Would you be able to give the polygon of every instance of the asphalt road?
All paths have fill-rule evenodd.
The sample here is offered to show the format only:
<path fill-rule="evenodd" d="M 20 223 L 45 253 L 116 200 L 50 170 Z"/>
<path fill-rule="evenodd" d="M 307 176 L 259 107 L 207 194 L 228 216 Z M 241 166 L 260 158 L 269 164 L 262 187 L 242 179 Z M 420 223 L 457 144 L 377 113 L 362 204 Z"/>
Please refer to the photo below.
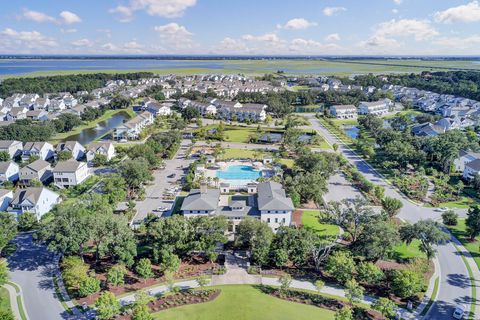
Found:
<path fill-rule="evenodd" d="M 466 304 L 469 311 L 472 299 L 471 290 L 471 286 L 467 269 L 451 241 L 438 246 L 438 257 L 440 264 L 440 274 L 441 278 L 439 290 L 436 301 L 425 319 L 451 319 L 455 306 L 460 303 Z M 431 208 L 424 208 L 413 203 L 391 186 L 371 167 L 360 157 L 335 137 L 312 116 L 310 119 L 313 128 L 319 131 L 331 144 L 335 143 L 339 146 L 339 150 L 347 159 L 351 163 L 356 166 L 361 173 L 371 182 L 384 187 L 386 196 L 397 198 L 402 201 L 403 207 L 399 215 L 399 217 L 407 221 L 414 222 L 424 219 L 436 219 L 440 218 L 440 213 Z M 459 215 L 465 215 L 467 210 L 458 210 Z"/>
<path fill-rule="evenodd" d="M 22 288 L 26 312 L 30 320 L 44 320 L 69 319 L 69 314 L 65 311 L 60 302 L 56 297 L 52 279 L 52 275 L 56 273 L 57 264 L 54 254 L 46 250 L 44 246 L 38 245 L 33 243 L 31 234 L 20 234 L 13 240 L 17 246 L 17 250 L 8 258 L 8 262 L 10 270 L 10 279 Z"/>

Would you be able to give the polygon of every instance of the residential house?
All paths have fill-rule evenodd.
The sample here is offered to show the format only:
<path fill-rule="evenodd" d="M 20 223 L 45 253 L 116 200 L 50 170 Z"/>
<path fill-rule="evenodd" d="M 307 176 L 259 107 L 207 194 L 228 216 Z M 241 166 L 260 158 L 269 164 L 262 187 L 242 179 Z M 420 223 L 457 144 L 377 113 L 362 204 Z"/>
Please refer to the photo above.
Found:
<path fill-rule="evenodd" d="M 53 176 L 52 172 L 52 168 L 50 163 L 41 159 L 39 159 L 23 167 L 19 171 L 20 184 L 24 186 L 30 185 L 33 180 L 39 181 L 46 184 L 50 181 Z"/>
<path fill-rule="evenodd" d="M 39 109 L 35 110 L 30 110 L 26 112 L 26 118 L 29 119 L 37 121 L 44 121 L 48 120 L 48 112 L 42 109 Z"/>
<path fill-rule="evenodd" d="M 295 208 L 291 199 L 287 197 L 283 186 L 279 183 L 270 181 L 270 182 L 259 183 L 257 187 L 257 197 L 258 209 L 260 212 L 261 220 L 265 222 L 275 231 L 281 226 L 288 226 L 291 224 L 292 214 Z"/>
<path fill-rule="evenodd" d="M 62 161 L 58 162 L 58 163 L 53 170 L 54 184 L 61 188 L 67 188 L 71 186 L 75 186 L 81 183 L 87 179 L 89 175 L 88 167 L 86 162 L 81 162 L 71 159 L 72 160 Z"/>
<path fill-rule="evenodd" d="M 138 139 L 143 129 L 154 122 L 153 114 L 147 111 L 146 111 L 129 120 L 121 125 L 117 126 L 113 131 L 113 138 L 116 140 L 126 139 L 131 140 Z"/>
<path fill-rule="evenodd" d="M 480 159 L 475 159 L 475 160 L 465 163 L 463 172 L 462 177 L 466 180 L 472 181 L 473 180 L 480 174 Z"/>
<path fill-rule="evenodd" d="M 181 210 L 184 215 L 188 217 L 201 216 L 205 216 L 214 215 L 218 207 L 220 199 L 220 189 L 208 189 L 207 184 L 202 184 L 199 189 L 192 189 L 189 194 L 184 200 L 181 207 Z"/>
<path fill-rule="evenodd" d="M 170 109 L 174 106 L 173 105 L 172 103 L 166 103 L 150 102 L 145 105 L 145 110 L 151 113 L 154 117 L 161 116 L 167 116 L 172 114 L 172 110 Z"/>
<path fill-rule="evenodd" d="M 0 182 L 10 181 L 13 182 L 17 181 L 19 178 L 19 169 L 20 171 L 19 165 L 12 161 L 6 161 L 4 162 L 0 162 Z"/>
<path fill-rule="evenodd" d="M 95 142 L 90 144 L 89 143 L 87 154 L 86 154 L 88 162 L 92 161 L 96 155 L 102 155 L 106 157 L 107 161 L 110 161 L 115 155 L 115 149 L 113 143 L 109 142 Z"/>
<path fill-rule="evenodd" d="M 57 154 L 60 152 L 67 152 L 71 153 L 73 159 L 78 160 L 82 159 L 85 156 L 86 152 L 85 148 L 77 141 L 64 141 L 66 142 L 61 142 L 56 146 L 56 150 Z"/>
<path fill-rule="evenodd" d="M 33 104 L 32 108 L 34 109 L 32 110 L 37 110 L 41 109 L 42 110 L 46 110 L 48 107 L 50 103 L 50 99 L 48 98 L 37 98 Z"/>
<path fill-rule="evenodd" d="M 43 215 L 47 213 L 57 204 L 61 202 L 59 194 L 48 189 L 43 187 L 30 187 L 25 189 L 18 189 L 14 192 L 13 197 L 8 210 L 18 216 L 27 212 L 33 213 L 37 219 L 39 221 Z"/>
<path fill-rule="evenodd" d="M 50 143 L 46 142 L 27 142 L 24 146 L 22 153 L 22 161 L 27 161 L 29 160 L 31 156 L 37 156 L 40 158 L 38 159 L 47 160 L 53 158 L 55 154 L 55 150 L 54 148 Z"/>
<path fill-rule="evenodd" d="M 413 126 L 411 130 L 412 134 L 418 136 L 435 136 L 437 135 L 445 132 L 445 127 L 437 125 L 430 123 L 424 123 Z"/>
<path fill-rule="evenodd" d="M 9 206 L 12 201 L 13 197 L 13 191 L 5 189 L 0 189 L 0 212 L 4 212 L 7 211 Z"/>
<path fill-rule="evenodd" d="M 26 114 L 28 110 L 28 108 L 24 107 L 13 107 L 15 108 L 11 108 L 10 111 L 7 112 L 6 117 L 7 121 L 14 121 L 24 119 L 26 119 Z"/>
<path fill-rule="evenodd" d="M 353 105 L 334 105 L 330 107 L 330 114 L 338 119 L 353 119 L 357 118 L 358 113 L 357 108 Z"/>
<path fill-rule="evenodd" d="M 468 151 L 464 150 L 460 150 L 459 152 L 459 156 L 454 161 L 455 170 L 459 172 L 463 172 L 466 164 L 475 160 L 480 159 L 480 153 L 476 152 Z"/>
<path fill-rule="evenodd" d="M 2 151 L 7 152 L 10 156 L 11 159 L 16 158 L 16 157 L 21 155 L 23 150 L 23 143 L 19 141 L 13 140 L 0 140 L 0 152 Z"/>
<path fill-rule="evenodd" d="M 358 113 L 364 115 L 370 114 L 379 115 L 379 116 L 388 113 L 391 101 L 388 99 L 378 101 L 374 102 L 360 102 L 360 104 L 358 108 Z"/>

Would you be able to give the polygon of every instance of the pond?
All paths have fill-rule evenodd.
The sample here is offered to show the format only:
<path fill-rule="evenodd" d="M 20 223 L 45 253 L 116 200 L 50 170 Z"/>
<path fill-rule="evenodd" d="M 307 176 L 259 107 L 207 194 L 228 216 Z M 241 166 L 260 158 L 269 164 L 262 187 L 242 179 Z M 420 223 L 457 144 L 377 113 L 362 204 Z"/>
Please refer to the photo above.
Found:
<path fill-rule="evenodd" d="M 356 126 L 352 125 L 347 125 L 349 126 L 343 126 L 343 129 L 347 135 L 349 137 L 353 139 L 357 139 L 359 134 L 360 129 Z"/>
<path fill-rule="evenodd" d="M 122 111 L 113 115 L 112 117 L 104 121 L 99 122 L 95 127 L 83 129 L 80 133 L 76 134 L 67 137 L 62 141 L 77 141 L 81 144 L 84 145 L 88 144 L 101 137 L 124 122 L 125 121 L 130 119 L 130 115 L 126 112 Z"/>

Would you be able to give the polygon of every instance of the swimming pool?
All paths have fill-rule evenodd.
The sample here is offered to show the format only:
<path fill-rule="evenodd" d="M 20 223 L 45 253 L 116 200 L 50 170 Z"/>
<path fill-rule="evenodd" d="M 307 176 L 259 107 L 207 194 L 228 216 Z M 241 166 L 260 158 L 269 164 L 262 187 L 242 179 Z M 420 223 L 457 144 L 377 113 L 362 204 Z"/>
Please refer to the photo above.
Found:
<path fill-rule="evenodd" d="M 245 184 L 254 181 L 260 177 L 261 177 L 261 171 L 253 169 L 253 167 L 244 165 L 232 165 L 224 170 L 220 170 L 216 172 L 216 176 L 220 179 L 225 180 L 231 183 L 238 184 Z"/>

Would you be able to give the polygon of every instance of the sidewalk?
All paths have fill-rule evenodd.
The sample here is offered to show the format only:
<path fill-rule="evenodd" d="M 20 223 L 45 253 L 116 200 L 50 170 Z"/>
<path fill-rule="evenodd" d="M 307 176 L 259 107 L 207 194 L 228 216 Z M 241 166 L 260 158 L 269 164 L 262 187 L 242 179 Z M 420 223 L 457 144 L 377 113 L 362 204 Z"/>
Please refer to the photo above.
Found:
<path fill-rule="evenodd" d="M 4 286 L 7 290 L 9 294 L 10 300 L 10 304 L 12 312 L 15 318 L 20 320 L 23 319 L 21 315 L 20 308 L 21 308 L 18 304 L 17 296 L 20 296 L 20 303 L 23 303 L 23 298 L 21 292 L 22 291 L 17 292 L 16 288 L 7 282 Z M 28 320 L 29 318 L 27 314 L 25 314 L 26 319 Z"/>

